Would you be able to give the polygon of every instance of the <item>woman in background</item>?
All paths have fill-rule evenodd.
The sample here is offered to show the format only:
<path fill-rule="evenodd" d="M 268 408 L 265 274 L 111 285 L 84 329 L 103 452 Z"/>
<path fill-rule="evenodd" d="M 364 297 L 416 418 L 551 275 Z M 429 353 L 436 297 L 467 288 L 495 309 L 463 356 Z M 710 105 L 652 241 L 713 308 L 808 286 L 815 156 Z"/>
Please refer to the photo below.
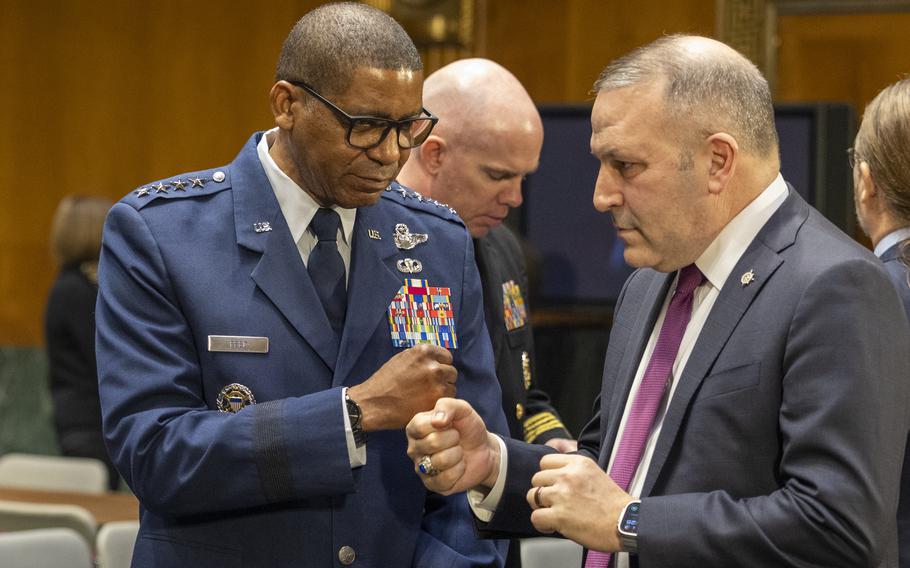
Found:
<path fill-rule="evenodd" d="M 96 458 L 104 462 L 109 468 L 111 489 L 117 488 L 119 476 L 113 467 L 103 440 L 95 354 L 95 305 L 97 294 L 97 271 L 103 224 L 112 203 L 104 198 L 84 196 L 67 196 L 60 202 L 53 219 L 50 238 L 53 256 L 59 268 L 59 274 L 50 292 L 45 315 L 45 336 L 49 362 L 50 386 L 54 409 L 55 426 L 62 454 L 67 456 Z"/>

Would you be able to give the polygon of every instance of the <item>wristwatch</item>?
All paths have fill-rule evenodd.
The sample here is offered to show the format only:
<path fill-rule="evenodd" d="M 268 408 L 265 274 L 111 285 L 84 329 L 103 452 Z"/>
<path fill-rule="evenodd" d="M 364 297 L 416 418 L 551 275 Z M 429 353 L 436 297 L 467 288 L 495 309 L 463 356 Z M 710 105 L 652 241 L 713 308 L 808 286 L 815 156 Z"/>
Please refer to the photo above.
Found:
<path fill-rule="evenodd" d="M 637 538 L 639 526 L 639 514 L 641 501 L 637 500 L 627 504 L 620 515 L 618 527 L 623 552 L 637 553 Z"/>
<path fill-rule="evenodd" d="M 345 395 L 345 402 L 353 436 L 357 447 L 363 446 L 366 442 L 366 435 L 362 426 L 362 411 L 359 405 L 348 395 L 346 390 Z"/>

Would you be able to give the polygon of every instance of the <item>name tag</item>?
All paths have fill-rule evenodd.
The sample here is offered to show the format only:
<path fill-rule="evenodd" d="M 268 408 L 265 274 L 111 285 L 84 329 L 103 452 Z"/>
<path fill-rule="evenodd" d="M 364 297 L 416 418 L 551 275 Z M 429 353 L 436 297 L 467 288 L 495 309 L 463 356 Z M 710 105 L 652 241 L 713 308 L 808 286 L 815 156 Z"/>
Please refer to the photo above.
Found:
<path fill-rule="evenodd" d="M 263 353 L 268 353 L 269 349 L 269 339 L 265 337 L 208 335 L 208 351 L 213 352 Z"/>

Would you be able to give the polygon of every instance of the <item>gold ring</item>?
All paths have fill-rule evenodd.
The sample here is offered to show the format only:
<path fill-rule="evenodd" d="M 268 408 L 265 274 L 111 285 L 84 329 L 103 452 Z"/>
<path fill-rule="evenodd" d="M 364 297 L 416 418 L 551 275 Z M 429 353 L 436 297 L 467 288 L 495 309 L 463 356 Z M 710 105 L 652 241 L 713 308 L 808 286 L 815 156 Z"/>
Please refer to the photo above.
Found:
<path fill-rule="evenodd" d="M 544 508 L 544 506 L 541 501 L 540 498 L 540 494 L 543 487 L 539 485 L 536 490 L 534 494 L 534 501 L 537 507 L 540 508 Z"/>
<path fill-rule="evenodd" d="M 432 463 L 430 455 L 424 455 L 418 462 L 418 470 L 420 473 L 430 477 L 438 475 L 440 472 Z"/>

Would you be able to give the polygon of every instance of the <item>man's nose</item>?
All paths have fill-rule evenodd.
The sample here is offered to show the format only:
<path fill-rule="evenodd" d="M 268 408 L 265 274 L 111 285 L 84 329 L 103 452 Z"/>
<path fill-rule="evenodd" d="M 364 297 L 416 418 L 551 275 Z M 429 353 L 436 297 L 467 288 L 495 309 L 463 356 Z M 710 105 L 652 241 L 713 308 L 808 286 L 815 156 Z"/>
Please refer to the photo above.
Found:
<path fill-rule="evenodd" d="M 367 155 L 372 159 L 382 164 L 386 165 L 398 163 L 404 152 L 409 152 L 406 150 L 402 150 L 398 143 L 398 132 L 396 128 L 391 128 L 381 142 L 375 147 L 366 150 Z"/>
<path fill-rule="evenodd" d="M 606 166 L 601 165 L 595 185 L 593 197 L 593 204 L 596 210 L 600 212 L 607 212 L 612 208 L 621 206 L 623 202 L 622 195 L 613 179 L 613 174 Z"/>
<path fill-rule="evenodd" d="M 517 176 L 508 182 L 508 186 L 501 195 L 501 202 L 512 208 L 520 206 L 523 202 L 522 191 L 522 177 Z"/>

